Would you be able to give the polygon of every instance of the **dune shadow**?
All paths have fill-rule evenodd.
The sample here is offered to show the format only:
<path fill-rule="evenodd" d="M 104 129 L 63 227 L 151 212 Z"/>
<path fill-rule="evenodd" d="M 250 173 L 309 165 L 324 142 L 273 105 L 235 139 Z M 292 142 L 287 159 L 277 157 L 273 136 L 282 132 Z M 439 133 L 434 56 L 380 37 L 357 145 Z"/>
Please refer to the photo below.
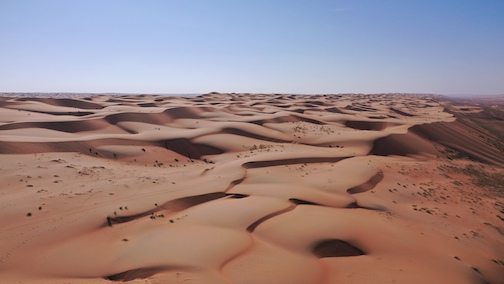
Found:
<path fill-rule="evenodd" d="M 345 126 L 353 129 L 362 130 L 366 130 L 379 131 L 384 129 L 388 126 L 388 122 L 378 121 L 352 121 L 350 120 L 345 122 Z"/>
<path fill-rule="evenodd" d="M 167 149 L 189 158 L 192 159 L 199 159 L 203 156 L 207 155 L 211 155 L 222 154 L 223 152 L 222 150 L 205 144 L 194 143 L 190 140 L 185 138 L 178 138 L 176 139 L 166 140 L 160 142 L 160 146 L 162 146 Z"/>
<path fill-rule="evenodd" d="M 181 198 L 166 202 L 159 206 L 160 208 L 171 211 L 176 212 L 182 211 L 191 207 L 204 203 L 221 198 L 226 197 L 226 193 L 222 192 L 215 192 L 213 193 L 209 193 L 200 195 L 192 196 Z"/>
<path fill-rule="evenodd" d="M 109 226 L 110 228 L 114 224 L 124 223 L 128 222 L 144 217 L 148 216 L 157 212 L 161 210 L 167 210 L 173 212 L 179 212 L 194 206 L 214 200 L 222 198 L 227 196 L 227 194 L 223 192 L 214 192 L 205 194 L 186 197 L 168 201 L 160 205 L 155 204 L 154 208 L 150 210 L 147 210 L 137 214 L 122 216 L 116 216 L 112 217 L 108 216 L 106 222 L 101 226 L 104 227 Z"/>
<path fill-rule="evenodd" d="M 280 143 L 291 142 L 289 141 L 265 136 L 253 133 L 236 128 L 231 128 L 227 127 L 229 128 L 223 128 L 221 132 L 221 133 L 225 133 L 235 135 L 261 140 L 271 142 Z"/>
<path fill-rule="evenodd" d="M 289 200 L 290 202 L 295 204 L 298 205 L 312 205 L 325 206 L 314 202 L 309 201 L 295 198 L 290 198 Z"/>
<path fill-rule="evenodd" d="M 368 191 L 372 189 L 382 180 L 384 176 L 383 171 L 382 173 L 381 171 L 377 173 L 366 182 L 360 185 L 351 188 L 347 190 L 348 193 L 353 194 L 360 193 Z"/>
<path fill-rule="evenodd" d="M 227 194 L 225 195 L 229 198 L 236 199 L 240 199 L 248 197 L 250 195 L 242 194 L 234 193 L 232 194 Z"/>
<path fill-rule="evenodd" d="M 297 115 L 297 113 L 292 113 L 294 114 L 289 115 L 266 119 L 262 119 L 250 121 L 250 123 L 256 124 L 258 125 L 262 125 L 266 123 L 281 123 L 292 122 L 290 123 L 297 122 L 306 122 L 315 124 L 320 125 L 324 125 L 325 123 L 319 120 L 306 117 Z"/>
<path fill-rule="evenodd" d="M 402 111 L 394 108 L 390 108 L 390 110 L 394 112 L 403 116 L 410 117 L 416 116 L 415 115 L 408 113 Z"/>
<path fill-rule="evenodd" d="M 284 159 L 264 161 L 253 161 L 245 163 L 242 166 L 247 169 L 252 168 L 256 168 L 269 167 L 283 165 L 299 164 L 308 163 L 314 163 L 333 162 L 337 162 L 350 157 L 340 157 L 328 158 L 313 157 L 309 158 L 302 158 Z"/>
<path fill-rule="evenodd" d="M 365 253 L 360 249 L 345 241 L 337 239 L 327 239 L 316 242 L 313 246 L 312 249 L 313 254 L 319 258 L 336 257 L 347 257 L 364 255 Z"/>
<path fill-rule="evenodd" d="M 105 276 L 102 278 L 104 279 L 112 281 L 116 281 L 125 282 L 131 281 L 139 279 L 145 279 L 165 270 L 169 269 L 170 268 L 162 267 L 144 267 L 146 268 L 141 268 L 133 269 L 122 272 L 116 274 Z"/>
<path fill-rule="evenodd" d="M 39 128 L 57 131 L 69 133 L 75 133 L 85 131 L 94 131 L 99 130 L 105 128 L 110 125 L 106 121 L 99 119 L 92 119 L 94 120 L 70 121 L 60 121 L 38 122 L 27 122 L 13 123 L 0 126 L 0 130 L 10 130 L 28 128 Z M 79 114 L 86 115 L 86 113 L 81 113 Z M 63 113 L 66 115 L 69 113 Z"/>
<path fill-rule="evenodd" d="M 296 206 L 297 205 L 293 204 L 292 205 L 286 208 L 269 214 L 259 219 L 247 227 L 246 230 L 249 232 L 253 232 L 256 228 L 258 226 L 262 223 L 269 219 L 284 213 L 292 210 L 296 208 Z"/>

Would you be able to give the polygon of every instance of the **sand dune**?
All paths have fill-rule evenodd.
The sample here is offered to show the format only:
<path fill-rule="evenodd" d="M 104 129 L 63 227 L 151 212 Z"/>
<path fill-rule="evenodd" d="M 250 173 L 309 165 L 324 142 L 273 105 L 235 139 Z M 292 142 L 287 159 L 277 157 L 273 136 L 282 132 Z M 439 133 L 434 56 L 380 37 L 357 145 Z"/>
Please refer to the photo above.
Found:
<path fill-rule="evenodd" d="M 490 123 L 498 112 L 483 106 L 459 105 L 435 97 L 393 94 L 381 95 L 337 95 L 229 94 L 212 93 L 192 98 L 147 95 L 56 98 L 0 97 L 0 278 L 2 283 L 406 283 L 503 283 L 504 275 L 504 157 L 495 126 Z"/>

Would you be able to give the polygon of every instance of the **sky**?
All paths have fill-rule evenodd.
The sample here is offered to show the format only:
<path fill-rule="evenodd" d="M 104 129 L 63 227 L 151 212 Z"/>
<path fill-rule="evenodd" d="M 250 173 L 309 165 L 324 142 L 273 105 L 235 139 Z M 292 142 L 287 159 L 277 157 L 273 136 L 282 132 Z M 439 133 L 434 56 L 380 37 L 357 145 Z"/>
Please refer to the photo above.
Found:
<path fill-rule="evenodd" d="M 392 92 L 450 94 L 504 94 L 504 0 L 136 0 L 0 0 L 0 92 L 158 93 L 179 94 L 188 93 L 233 92 L 317 94 L 340 93 L 387 93 Z"/>

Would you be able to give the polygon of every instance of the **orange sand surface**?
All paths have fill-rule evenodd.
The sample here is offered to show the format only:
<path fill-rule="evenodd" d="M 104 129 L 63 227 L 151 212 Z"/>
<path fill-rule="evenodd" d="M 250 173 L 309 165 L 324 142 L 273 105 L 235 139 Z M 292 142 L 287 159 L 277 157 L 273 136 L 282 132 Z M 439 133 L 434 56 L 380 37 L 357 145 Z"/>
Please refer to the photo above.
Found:
<path fill-rule="evenodd" d="M 280 95 L 211 93 L 193 98 L 146 95 L 57 98 L 0 97 L 0 283 L 409 283 L 504 283 L 504 156 L 497 137 L 480 125 L 491 118 L 484 116 L 481 107 L 455 105 L 435 97 L 407 95 Z"/>

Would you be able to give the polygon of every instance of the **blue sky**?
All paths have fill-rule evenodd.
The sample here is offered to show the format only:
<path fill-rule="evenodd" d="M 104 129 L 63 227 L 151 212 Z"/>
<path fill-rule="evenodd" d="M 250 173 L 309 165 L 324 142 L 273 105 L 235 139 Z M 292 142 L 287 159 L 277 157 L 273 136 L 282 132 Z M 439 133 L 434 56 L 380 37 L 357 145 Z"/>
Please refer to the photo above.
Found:
<path fill-rule="evenodd" d="M 87 92 L 172 93 L 238 92 L 289 93 L 368 93 L 401 92 L 451 94 L 504 94 L 504 1 L 500 0 L 204 0 L 0 0 L 0 92 Z"/>

